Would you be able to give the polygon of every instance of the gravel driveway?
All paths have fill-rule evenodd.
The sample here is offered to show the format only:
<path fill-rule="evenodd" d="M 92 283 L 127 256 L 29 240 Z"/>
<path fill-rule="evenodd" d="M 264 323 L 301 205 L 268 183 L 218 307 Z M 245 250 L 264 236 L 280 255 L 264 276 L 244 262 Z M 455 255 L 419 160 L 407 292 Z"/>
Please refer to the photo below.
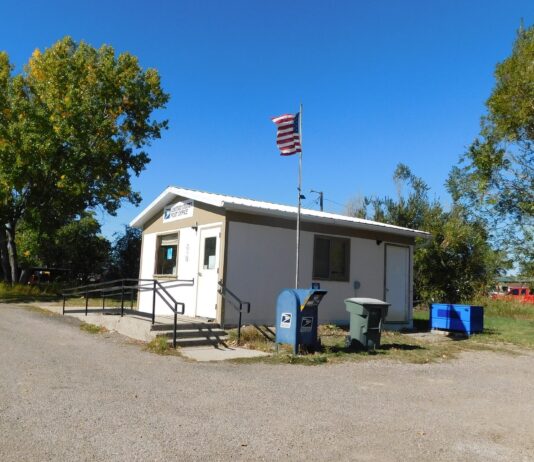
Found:
<path fill-rule="evenodd" d="M 48 315 L 0 304 L 0 461 L 90 460 L 100 461 L 251 460 L 462 461 L 534 461 L 534 355 L 531 351 L 520 355 L 479 352 L 467 353 L 457 360 L 427 365 L 400 364 L 382 360 L 315 366 L 215 363 L 193 363 L 174 356 L 157 356 L 115 334 L 93 335 L 80 331 L 74 319 Z"/>

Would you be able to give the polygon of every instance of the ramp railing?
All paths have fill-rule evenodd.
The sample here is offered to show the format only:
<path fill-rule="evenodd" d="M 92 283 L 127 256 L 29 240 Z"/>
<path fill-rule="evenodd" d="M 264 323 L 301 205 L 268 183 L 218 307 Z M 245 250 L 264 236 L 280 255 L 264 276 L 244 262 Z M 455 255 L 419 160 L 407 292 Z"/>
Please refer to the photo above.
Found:
<path fill-rule="evenodd" d="M 159 297 L 164 303 L 174 314 L 173 343 L 173 347 L 176 348 L 177 325 L 177 316 L 185 314 L 185 304 L 176 300 L 164 285 L 159 280 L 153 279 L 139 279 L 125 278 L 105 282 L 80 286 L 64 290 L 61 295 L 63 299 L 62 313 L 65 314 L 66 302 L 67 298 L 83 296 L 85 299 L 85 315 L 88 316 L 89 304 L 89 298 L 102 298 L 101 310 L 105 312 L 105 303 L 107 298 L 120 296 L 120 312 L 121 318 L 125 313 L 125 304 L 126 298 L 129 294 L 130 309 L 125 314 L 130 314 L 134 313 L 139 316 L 146 315 L 142 312 L 133 310 L 133 304 L 135 293 L 146 291 L 153 291 L 152 304 L 151 323 L 155 324 L 155 314 L 157 297 Z M 168 282 L 180 285 L 184 283 L 194 284 L 194 279 L 184 280 L 177 279 Z"/>

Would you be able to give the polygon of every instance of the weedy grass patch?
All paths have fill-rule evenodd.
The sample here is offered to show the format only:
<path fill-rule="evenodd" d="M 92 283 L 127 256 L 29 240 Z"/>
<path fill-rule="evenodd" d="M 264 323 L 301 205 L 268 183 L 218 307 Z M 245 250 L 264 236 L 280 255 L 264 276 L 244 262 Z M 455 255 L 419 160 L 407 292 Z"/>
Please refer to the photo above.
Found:
<path fill-rule="evenodd" d="M 65 304 L 66 307 L 85 307 L 86 301 L 85 296 L 74 296 L 66 299 Z M 105 309 L 120 308 L 121 304 L 120 298 L 113 297 L 107 297 L 105 300 Z M 88 302 L 88 307 L 93 308 L 97 308 L 101 309 L 102 305 L 102 298 L 93 297 L 95 298 L 89 297 Z M 130 300 L 125 297 L 124 304 L 124 308 L 129 309 L 130 307 Z M 62 300 L 59 301 L 62 303 Z"/>
<path fill-rule="evenodd" d="M 47 286 L 40 287 L 36 285 L 18 284 L 12 285 L 4 283 L 0 283 L 0 301 L 7 302 L 25 302 L 48 301 L 57 299 L 57 295 Z"/>
<path fill-rule="evenodd" d="M 482 342 L 489 343 L 503 342 L 513 344 L 522 347 L 534 348 L 534 320 L 520 319 L 512 319 L 504 317 L 489 317 L 484 319 L 484 333 L 473 337 Z"/>
<path fill-rule="evenodd" d="M 49 302 L 56 301 L 62 304 L 62 299 L 61 295 L 62 290 L 61 286 L 53 283 L 40 285 L 21 284 L 9 285 L 11 284 L 0 283 L 0 301 L 15 303 L 42 302 Z M 85 307 L 86 301 L 85 297 L 80 295 L 66 298 L 65 303 L 65 307 Z M 120 296 L 106 297 L 105 302 L 106 309 L 111 308 L 119 308 L 121 304 Z M 88 302 L 88 306 L 92 308 L 100 308 L 102 305 L 102 298 L 98 297 L 89 297 Z M 125 293 L 124 302 L 124 308 L 130 308 L 132 293 Z M 133 301 L 135 306 L 136 294 L 133 294 Z"/>
<path fill-rule="evenodd" d="M 531 304 L 521 303 L 512 300 L 492 299 L 488 297 L 478 297 L 468 304 L 484 306 L 484 331 L 479 334 L 474 334 L 468 339 L 461 341 L 469 346 L 475 343 L 493 344 L 495 346 L 499 346 L 499 344 L 507 343 L 522 347 L 534 348 L 534 305 Z M 416 309 L 414 312 L 414 326 L 419 330 L 423 331 L 429 329 L 429 311 L 426 309 Z"/>
<path fill-rule="evenodd" d="M 98 334 L 105 333 L 109 332 L 108 329 L 103 326 L 96 325 L 90 323 L 82 322 L 80 325 L 80 330 L 92 334 Z"/>
<path fill-rule="evenodd" d="M 245 348 L 268 352 L 273 352 L 275 349 L 275 345 L 274 340 L 275 336 L 274 332 L 269 328 L 264 326 L 246 325 L 241 328 L 241 336 L 239 346 Z M 228 343 L 233 346 L 237 346 L 238 333 L 236 329 L 230 329 L 228 332 Z"/>
<path fill-rule="evenodd" d="M 255 358 L 247 358 L 235 360 L 236 362 L 245 363 L 261 362 L 268 364 L 283 364 L 316 365 L 349 361 L 359 361 L 384 358 L 414 363 L 425 363 L 445 360 L 456 356 L 460 350 L 459 346 L 446 344 L 440 345 L 429 345 L 402 333 L 385 331 L 382 335 L 382 345 L 374 350 L 368 351 L 361 350 L 347 344 L 347 329 L 333 325 L 320 325 L 319 330 L 319 336 L 322 344 L 318 350 L 294 355 L 289 345 L 279 345 L 277 352 L 274 340 L 267 340 L 263 334 L 256 332 L 248 326 L 242 330 L 248 333 L 242 336 L 242 347 L 271 352 L 270 356 Z M 260 348 L 256 348 L 259 344 Z"/>
<path fill-rule="evenodd" d="M 456 358 L 464 351 L 493 351 L 508 354 L 518 354 L 511 346 L 534 348 L 534 306 L 511 301 L 480 298 L 471 302 L 472 305 L 481 305 L 485 307 L 484 332 L 467 338 L 459 336 L 450 337 L 446 335 L 432 334 L 425 338 L 412 333 L 389 331 L 382 331 L 381 345 L 374 350 L 363 351 L 347 345 L 347 329 L 330 324 L 319 326 L 318 333 L 321 343 L 320 350 L 306 354 L 293 355 L 290 346 L 280 345 L 277 353 L 274 342 L 274 332 L 269 329 L 272 334 L 270 339 L 254 326 L 243 327 L 241 346 L 274 353 L 270 357 L 250 358 L 236 361 L 243 362 L 261 362 L 271 364 L 291 364 L 314 365 L 339 362 L 386 359 L 410 363 L 421 364 L 444 361 Z M 415 309 L 414 314 L 414 327 L 416 332 L 429 332 L 429 309 Z"/>
<path fill-rule="evenodd" d="M 145 345 L 145 350 L 159 355 L 168 355 L 181 356 L 181 355 L 178 349 L 174 349 L 169 343 L 168 338 L 164 336 L 157 336 Z"/>
<path fill-rule="evenodd" d="M 493 299 L 489 297 L 478 297 L 469 304 L 483 306 L 485 319 L 498 318 L 505 318 L 517 320 L 530 320 L 534 321 L 534 304 L 528 303 L 521 303 L 515 300 L 501 299 Z"/>

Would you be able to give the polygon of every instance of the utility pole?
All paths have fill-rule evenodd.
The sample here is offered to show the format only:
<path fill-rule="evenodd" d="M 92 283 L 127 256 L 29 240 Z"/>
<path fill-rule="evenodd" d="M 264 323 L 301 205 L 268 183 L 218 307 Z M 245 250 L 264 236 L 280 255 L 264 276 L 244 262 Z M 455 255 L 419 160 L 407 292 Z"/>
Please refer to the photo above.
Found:
<path fill-rule="evenodd" d="M 310 192 L 319 194 L 319 199 L 320 211 L 323 211 L 323 205 L 324 193 L 322 191 L 318 191 L 312 190 Z"/>

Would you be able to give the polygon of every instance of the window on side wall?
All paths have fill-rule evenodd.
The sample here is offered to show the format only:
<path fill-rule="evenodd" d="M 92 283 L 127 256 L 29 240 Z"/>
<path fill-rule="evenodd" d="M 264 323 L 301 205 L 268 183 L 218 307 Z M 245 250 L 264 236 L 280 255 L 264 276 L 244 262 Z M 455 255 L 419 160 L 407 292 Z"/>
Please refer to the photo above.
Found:
<path fill-rule="evenodd" d="M 155 273 L 156 275 L 175 276 L 177 275 L 177 261 L 178 239 L 178 233 L 173 234 L 163 235 L 158 237 L 157 244 L 156 264 Z"/>
<path fill-rule="evenodd" d="M 313 270 L 313 279 L 329 280 L 336 281 L 349 281 L 350 253 L 350 239 L 316 235 L 314 241 Z"/>

